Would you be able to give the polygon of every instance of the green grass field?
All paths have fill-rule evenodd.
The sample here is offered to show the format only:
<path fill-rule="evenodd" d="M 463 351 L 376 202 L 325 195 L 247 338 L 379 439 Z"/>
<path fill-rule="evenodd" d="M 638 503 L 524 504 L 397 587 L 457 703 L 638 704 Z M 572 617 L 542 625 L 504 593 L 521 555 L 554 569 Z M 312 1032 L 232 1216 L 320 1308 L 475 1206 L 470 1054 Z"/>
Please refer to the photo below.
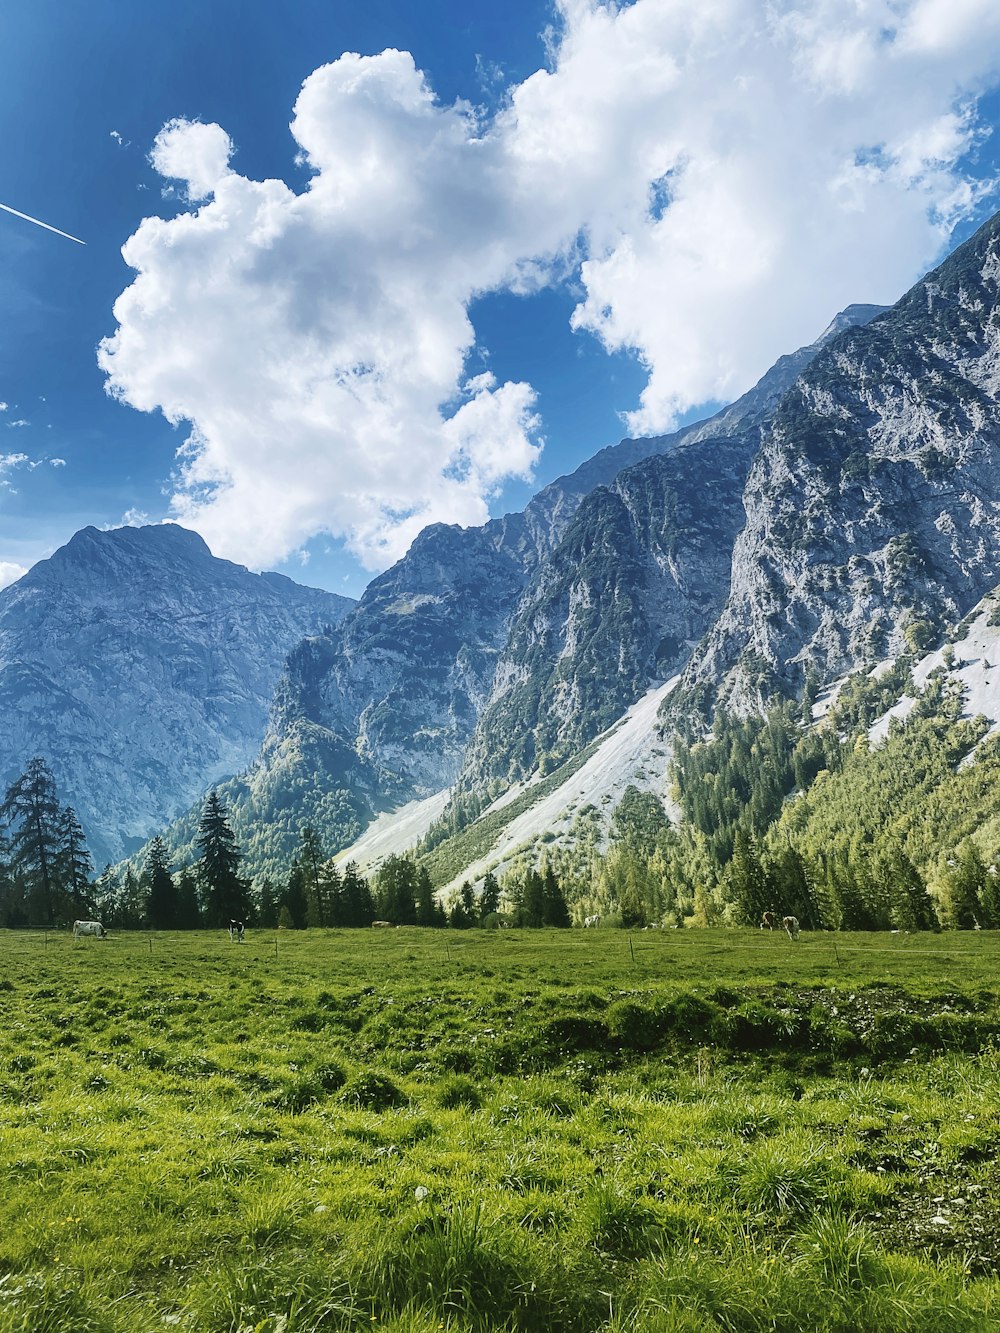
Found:
<path fill-rule="evenodd" d="M 236 946 L 221 932 L 72 941 L 67 934 L 0 933 L 0 1333 L 153 1333 L 304 1333 L 308 1330 L 588 1330 L 705 1333 L 709 1330 L 986 1330 L 1000 1327 L 1000 998 L 996 934 L 783 936 L 755 932 L 399 931 L 255 933 Z"/>

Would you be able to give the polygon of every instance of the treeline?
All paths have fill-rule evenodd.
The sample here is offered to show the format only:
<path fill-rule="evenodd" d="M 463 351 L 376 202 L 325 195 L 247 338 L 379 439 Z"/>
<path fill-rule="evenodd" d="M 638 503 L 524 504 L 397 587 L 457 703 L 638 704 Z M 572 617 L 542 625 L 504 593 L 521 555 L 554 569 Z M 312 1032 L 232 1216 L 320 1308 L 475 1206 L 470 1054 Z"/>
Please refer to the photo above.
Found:
<path fill-rule="evenodd" d="M 447 907 L 439 901 L 427 869 L 411 857 L 389 856 L 369 882 L 352 862 L 341 869 L 328 858 L 319 835 L 311 826 L 302 829 L 299 847 L 285 878 L 265 877 L 256 886 L 240 872 L 244 858 L 232 829 L 227 808 L 215 790 L 205 799 L 194 844 L 197 860 L 175 870 L 161 838 L 151 840 L 142 866 L 108 867 L 95 879 L 82 828 L 71 808 L 60 805 L 52 775 L 42 759 L 34 759 L 5 795 L 0 818 L 8 831 L 0 846 L 0 923 L 7 927 L 64 925 L 77 918 L 99 918 L 107 928 L 177 930 L 224 926 L 233 920 L 264 927 L 365 927 L 377 920 L 424 927 L 568 926 L 571 920 L 562 888 L 553 870 L 529 870 L 502 886 L 490 873 L 476 889 L 465 883 Z"/>

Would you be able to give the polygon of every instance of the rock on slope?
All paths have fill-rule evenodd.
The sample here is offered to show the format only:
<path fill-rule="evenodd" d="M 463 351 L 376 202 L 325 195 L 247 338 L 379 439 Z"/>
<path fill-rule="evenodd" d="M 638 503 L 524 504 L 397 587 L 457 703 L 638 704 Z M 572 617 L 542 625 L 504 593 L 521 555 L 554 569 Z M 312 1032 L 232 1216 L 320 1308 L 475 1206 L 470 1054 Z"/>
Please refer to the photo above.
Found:
<path fill-rule="evenodd" d="M 212 555 L 200 537 L 174 524 L 103 532 L 88 527 L 0 594 L 0 783 L 7 785 L 36 753 L 51 763 L 62 799 L 76 807 L 98 863 L 120 857 L 186 807 L 211 784 L 245 767 L 260 746 L 270 703 L 288 650 L 304 636 L 336 624 L 354 604 L 347 598 L 301 586 L 278 574 L 257 575 Z"/>

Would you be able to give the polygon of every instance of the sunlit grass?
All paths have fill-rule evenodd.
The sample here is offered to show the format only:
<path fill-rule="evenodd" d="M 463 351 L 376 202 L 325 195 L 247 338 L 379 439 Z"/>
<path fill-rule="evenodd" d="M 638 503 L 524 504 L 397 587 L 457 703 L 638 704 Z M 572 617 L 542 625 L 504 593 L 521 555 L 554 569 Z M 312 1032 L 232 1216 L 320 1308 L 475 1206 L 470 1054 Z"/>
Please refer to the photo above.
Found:
<path fill-rule="evenodd" d="M 629 940 L 618 932 L 468 932 L 459 938 L 401 931 L 255 935 L 242 947 L 211 936 L 122 936 L 103 943 L 10 933 L 0 940 L 0 1333 L 118 1333 L 175 1328 L 192 1333 L 303 1333 L 307 1330 L 669 1330 L 976 1330 L 996 1327 L 1000 1256 L 1000 1006 L 991 988 L 995 939 L 849 937 L 838 962 L 826 937 L 795 946 L 750 932 L 646 933 Z"/>

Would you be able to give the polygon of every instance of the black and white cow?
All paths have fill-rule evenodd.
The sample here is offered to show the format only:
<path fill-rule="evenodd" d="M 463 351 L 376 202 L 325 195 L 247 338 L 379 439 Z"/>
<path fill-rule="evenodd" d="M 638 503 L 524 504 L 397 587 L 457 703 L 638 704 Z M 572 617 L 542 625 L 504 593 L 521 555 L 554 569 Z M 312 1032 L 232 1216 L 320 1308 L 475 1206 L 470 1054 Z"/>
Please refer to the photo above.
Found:
<path fill-rule="evenodd" d="M 242 943 L 244 942 L 245 928 L 244 922 L 239 920 L 231 920 L 228 927 L 230 940 Z"/>
<path fill-rule="evenodd" d="M 76 920 L 73 925 L 73 938 L 77 939 L 88 936 L 103 939 L 107 938 L 107 934 L 101 922 L 91 920 L 87 921 Z"/>

